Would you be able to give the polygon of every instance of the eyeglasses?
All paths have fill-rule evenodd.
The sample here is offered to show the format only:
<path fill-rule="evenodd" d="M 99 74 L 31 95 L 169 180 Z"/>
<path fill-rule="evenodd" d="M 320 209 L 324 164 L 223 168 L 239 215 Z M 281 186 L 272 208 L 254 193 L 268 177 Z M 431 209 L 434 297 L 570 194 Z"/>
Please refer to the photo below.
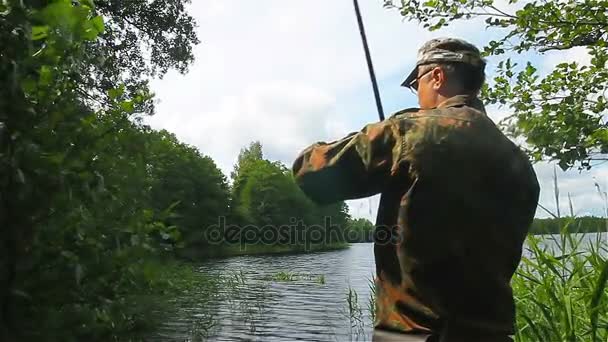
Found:
<path fill-rule="evenodd" d="M 432 68 L 428 70 L 421 75 L 417 77 L 413 80 L 410 82 L 409 87 L 413 92 L 418 90 L 418 88 L 419 80 L 426 75 L 432 71 L 434 70 Z"/>

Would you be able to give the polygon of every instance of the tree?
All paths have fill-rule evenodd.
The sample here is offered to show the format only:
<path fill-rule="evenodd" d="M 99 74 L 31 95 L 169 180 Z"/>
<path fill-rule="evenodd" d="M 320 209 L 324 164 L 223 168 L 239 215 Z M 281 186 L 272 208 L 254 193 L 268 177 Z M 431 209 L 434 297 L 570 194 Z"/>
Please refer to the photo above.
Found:
<path fill-rule="evenodd" d="M 357 219 L 349 220 L 348 225 L 347 236 L 350 242 L 373 242 L 375 227 L 373 223 L 367 219 L 363 218 L 359 218 Z"/>
<path fill-rule="evenodd" d="M 244 184 L 246 184 L 248 175 L 250 168 L 258 162 L 263 160 L 262 146 L 260 142 L 255 141 L 250 143 L 248 147 L 242 148 L 239 154 L 236 162 L 230 175 L 232 181 L 230 205 L 230 220 L 235 224 L 243 225 L 251 221 L 247 208 L 238 203 Z"/>
<path fill-rule="evenodd" d="M 471 20 L 484 17 L 487 29 L 493 29 L 502 36 L 498 39 L 490 41 L 484 49 L 485 56 L 502 56 L 492 84 L 484 89 L 483 96 L 489 103 L 509 106 L 513 112 L 503 123 L 512 136 L 525 136 L 530 148 L 529 153 L 535 160 L 548 159 L 557 161 L 563 170 L 577 165 L 581 168 L 589 169 L 594 161 L 605 160 L 608 149 L 608 128 L 605 118 L 607 101 L 605 94 L 608 86 L 607 53 L 608 1 L 590 0 L 538 1 L 522 2 L 511 0 L 507 3 L 490 0 L 385 0 L 386 7 L 396 7 L 406 19 L 417 21 L 430 30 L 440 29 L 457 20 Z M 591 58 L 589 65 L 565 61 L 546 74 L 542 74 L 533 64 L 519 65 L 511 60 L 510 56 L 527 52 L 566 51 L 578 47 L 585 48 Z"/>
<path fill-rule="evenodd" d="M 235 164 L 231 173 L 231 178 L 234 182 L 238 182 L 239 177 L 241 174 L 241 170 L 247 167 L 247 164 L 259 160 L 263 160 L 262 144 L 258 141 L 255 141 L 250 143 L 248 147 L 241 149 L 237 159 L 237 163 Z"/>
<path fill-rule="evenodd" d="M 218 218 L 227 214 L 229 193 L 226 178 L 217 167 L 211 158 L 201 155 L 196 148 L 179 142 L 174 134 L 164 131 L 147 131 L 147 157 L 146 163 L 151 181 L 151 199 L 150 206 L 160 213 L 171 206 L 173 215 L 166 221 L 167 225 L 176 226 L 184 237 L 184 241 L 188 247 L 199 247 L 205 243 L 204 237 L 205 228 L 217 223 Z"/>
<path fill-rule="evenodd" d="M 150 113 L 152 97 L 145 82 L 152 74 L 161 75 L 172 66 L 183 71 L 191 59 L 191 46 L 195 41 L 194 37 L 181 31 L 192 31 L 192 22 L 184 12 L 183 1 L 110 1 L 95 3 L 90 0 L 8 0 L 0 2 L 0 228 L 0 340 L 9 340 L 18 323 L 32 324 L 21 332 L 44 332 L 44 339 L 51 339 L 54 333 L 67 331 L 78 340 L 97 336 L 98 330 L 113 331 L 130 324 L 122 295 L 132 289 L 145 290 L 153 280 L 140 269 L 142 261 L 158 250 L 157 237 L 170 235 L 173 230 L 163 224 L 168 212 L 150 207 L 150 186 L 154 184 L 146 169 L 146 135 L 143 127 L 131 117 L 135 112 Z M 142 64 L 135 56 L 145 56 L 150 50 L 153 58 Z M 128 25 L 130 20 L 140 27 Z"/>
<path fill-rule="evenodd" d="M 249 225 L 254 225 L 261 229 L 270 226 L 276 228 L 283 226 L 293 226 L 300 222 L 312 230 L 313 226 L 326 228 L 326 219 L 340 231 L 331 232 L 341 239 L 350 218 L 347 205 L 343 202 L 320 206 L 312 202 L 297 186 L 289 169 L 279 162 L 275 162 L 264 159 L 261 145 L 255 141 L 249 147 L 242 150 L 233 174 L 232 207 L 231 224 L 236 224 L 242 227 Z M 325 237 L 330 232 L 324 229 Z M 330 242 L 343 242 L 335 239 Z M 297 248 L 302 246 L 293 246 Z"/>

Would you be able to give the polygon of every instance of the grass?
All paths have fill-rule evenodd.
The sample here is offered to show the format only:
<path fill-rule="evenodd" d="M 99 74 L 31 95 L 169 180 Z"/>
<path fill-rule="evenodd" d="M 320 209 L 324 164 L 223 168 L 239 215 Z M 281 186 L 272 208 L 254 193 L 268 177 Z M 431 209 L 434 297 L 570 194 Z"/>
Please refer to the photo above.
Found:
<path fill-rule="evenodd" d="M 275 281 L 285 282 L 289 282 L 294 281 L 298 279 L 298 275 L 297 273 L 293 273 L 281 271 L 275 274 L 270 278 Z"/>
<path fill-rule="evenodd" d="M 593 241 L 589 241 L 582 235 L 567 232 L 565 228 L 559 236 L 529 237 L 527 243 L 530 256 L 524 258 L 512 282 L 517 310 L 517 329 L 516 340 L 521 342 L 534 341 L 608 341 L 608 302 L 606 298 L 608 294 L 607 282 L 608 278 L 608 245 L 600 233 Z"/>
<path fill-rule="evenodd" d="M 517 312 L 516 342 L 541 341 L 608 341 L 608 261 L 606 257 L 608 253 L 608 234 L 576 234 L 574 206 L 569 195 L 570 217 L 566 218 L 566 222 L 558 235 L 529 236 L 526 243 L 528 255 L 524 256 L 512 282 Z M 556 214 L 541 205 L 538 206 L 557 219 L 562 219 L 559 209 L 559 189 L 557 175 L 554 169 L 553 179 Z M 595 181 L 596 189 L 603 202 L 608 216 L 608 196 Z"/>
<path fill-rule="evenodd" d="M 376 279 L 372 278 L 368 280 L 368 286 L 370 290 L 369 296 L 368 298 L 367 309 L 370 315 L 370 320 L 371 318 L 372 324 L 375 320 L 376 316 L 376 309 L 377 301 L 376 303 L 377 294 L 376 289 L 375 280 Z"/>
<path fill-rule="evenodd" d="M 348 319 L 350 324 L 350 332 L 352 340 L 358 340 L 361 335 L 364 334 L 365 321 L 364 319 L 363 308 L 359 305 L 358 294 L 352 287 L 349 287 L 346 293 L 345 299 L 347 304 L 344 313 Z"/>

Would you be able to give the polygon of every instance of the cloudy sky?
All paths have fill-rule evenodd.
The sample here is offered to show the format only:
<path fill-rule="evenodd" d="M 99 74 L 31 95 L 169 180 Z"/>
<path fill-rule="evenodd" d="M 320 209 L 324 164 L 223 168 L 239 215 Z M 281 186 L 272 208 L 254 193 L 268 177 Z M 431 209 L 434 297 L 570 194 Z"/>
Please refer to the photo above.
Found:
<path fill-rule="evenodd" d="M 147 120 L 152 127 L 167 129 L 183 141 L 196 146 L 204 153 L 212 157 L 225 174 L 229 174 L 241 147 L 256 139 L 262 142 L 267 159 L 282 161 L 289 166 L 301 150 L 312 142 L 339 138 L 377 119 L 373 95 L 351 0 L 194 0 L 189 9 L 199 24 L 198 31 L 202 43 L 195 48 L 196 61 L 185 76 L 172 72 L 152 84 L 158 100 L 157 115 Z M 414 23 L 404 22 L 397 11 L 384 9 L 381 0 L 360 0 L 367 32 L 386 113 L 417 105 L 415 95 L 398 86 L 414 64 L 417 48 L 431 37 L 444 36 L 462 37 L 482 47 L 495 33 L 486 31 L 482 23 L 462 23 L 436 33 L 429 33 Z M 568 193 L 570 193 L 576 214 L 603 214 L 604 205 L 593 183 L 597 181 L 604 189 L 608 189 L 608 167 L 599 167 L 589 172 L 570 171 L 565 173 L 558 170 L 562 212 L 568 212 Z M 548 69 L 565 60 L 588 61 L 585 52 L 578 50 L 559 54 L 526 57 L 542 68 Z M 540 163 L 536 168 L 542 186 L 541 203 L 554 211 L 552 183 L 553 165 Z M 374 218 L 378 199 L 374 198 L 349 202 L 352 216 Z M 507 113 L 506 109 L 495 108 L 489 113 L 497 121 Z M 498 61 L 489 60 L 488 72 Z M 536 216 L 547 217 L 540 208 Z"/>

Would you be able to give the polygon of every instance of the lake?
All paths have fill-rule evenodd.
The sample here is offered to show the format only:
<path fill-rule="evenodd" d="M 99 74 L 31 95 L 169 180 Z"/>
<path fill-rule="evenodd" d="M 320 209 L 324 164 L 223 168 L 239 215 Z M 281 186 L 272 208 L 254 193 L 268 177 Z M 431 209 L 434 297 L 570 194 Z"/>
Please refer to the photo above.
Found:
<path fill-rule="evenodd" d="M 150 341 L 192 341 L 209 339 L 215 341 L 323 341 L 368 340 L 372 329 L 369 307 L 370 290 L 369 285 L 375 269 L 372 243 L 360 243 L 343 250 L 305 254 L 254 256 L 243 256 L 210 260 L 201 264 L 200 271 L 214 274 L 220 274 L 231 283 L 206 302 L 198 303 L 189 299 L 186 307 L 180 308 L 178 316 L 164 324 Z M 349 310 L 347 300 L 350 285 L 358 296 L 359 309 Z M 282 274 L 289 274 L 294 278 L 286 281 L 277 279 Z"/>
<path fill-rule="evenodd" d="M 198 301 L 194 298 L 184 298 L 183 302 L 177 303 L 179 312 L 159 328 L 150 341 L 200 341 L 204 340 L 223 341 L 326 341 L 370 340 L 372 329 L 370 310 L 370 281 L 375 269 L 372 243 L 360 243 L 343 250 L 305 254 L 253 256 L 243 256 L 209 260 L 200 265 L 201 272 L 220 275 L 223 280 L 215 294 L 204 301 Z M 559 236 L 544 236 L 543 244 L 554 249 Z M 585 246 L 597 239 L 598 234 L 586 234 L 581 245 Z M 358 303 L 349 307 L 347 299 L 350 287 L 355 290 L 351 294 L 351 303 Z M 608 238 L 604 233 L 602 239 Z M 358 298 L 352 297 L 355 292 Z"/>

